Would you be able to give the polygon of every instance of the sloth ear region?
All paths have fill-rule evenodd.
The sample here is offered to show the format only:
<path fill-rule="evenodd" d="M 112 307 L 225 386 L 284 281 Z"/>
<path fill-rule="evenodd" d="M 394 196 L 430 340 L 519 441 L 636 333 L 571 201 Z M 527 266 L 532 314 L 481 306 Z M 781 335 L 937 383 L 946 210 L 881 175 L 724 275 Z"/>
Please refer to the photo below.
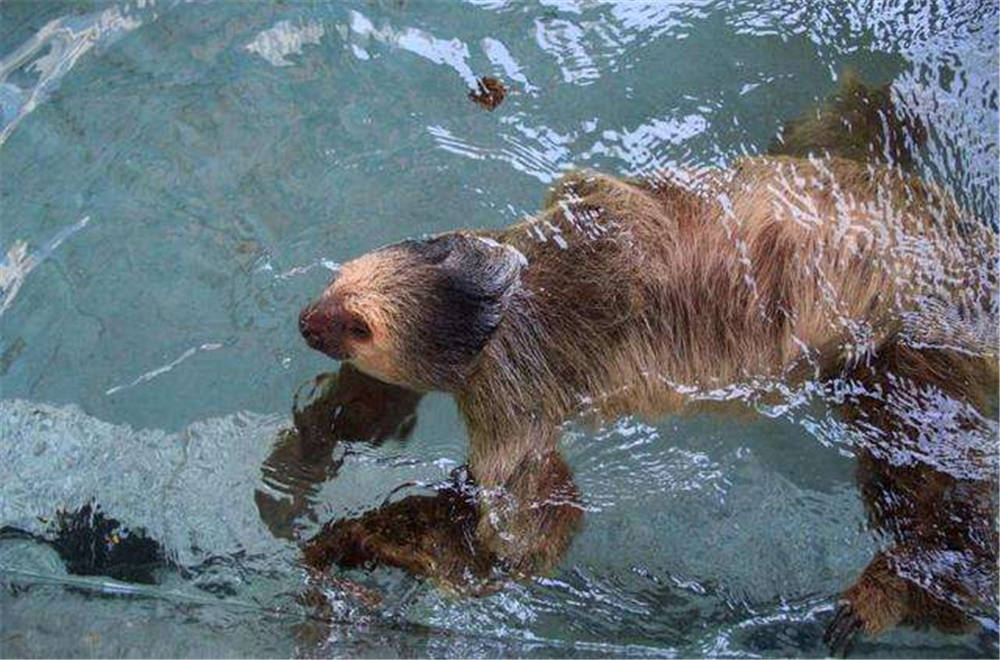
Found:
<path fill-rule="evenodd" d="M 453 234 L 447 238 L 451 248 L 437 266 L 437 274 L 433 288 L 435 301 L 433 326 L 436 330 L 434 342 L 434 354 L 449 357 L 443 361 L 463 363 L 482 350 L 502 321 L 512 295 L 520 286 L 520 274 L 526 263 L 522 254 L 515 249 L 492 240 L 469 235 Z"/>
<path fill-rule="evenodd" d="M 450 238 L 450 250 L 440 265 L 444 273 L 456 283 L 466 294 L 484 301 L 505 302 L 507 297 L 516 289 L 520 282 L 520 275 L 527 262 L 522 253 L 514 248 L 491 239 L 465 234 L 452 234 Z"/>

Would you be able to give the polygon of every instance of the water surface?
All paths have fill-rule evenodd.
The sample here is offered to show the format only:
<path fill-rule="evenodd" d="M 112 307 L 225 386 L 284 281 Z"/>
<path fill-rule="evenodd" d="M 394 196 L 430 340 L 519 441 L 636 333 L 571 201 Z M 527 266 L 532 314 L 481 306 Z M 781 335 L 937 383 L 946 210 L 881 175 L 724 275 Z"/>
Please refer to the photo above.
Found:
<path fill-rule="evenodd" d="M 679 166 L 726 166 L 743 155 L 763 153 L 781 125 L 831 93 L 846 69 L 891 88 L 898 104 L 933 127 L 915 169 L 954 193 L 981 223 L 997 222 L 997 2 L 809 1 L 548 2 L 376 0 L 319 4 L 202 2 L 35 3 L 14 1 L 0 5 L 0 248 L 6 253 L 0 283 L 0 525 L 51 537 L 54 516 L 92 503 L 130 529 L 142 529 L 167 552 L 150 585 L 71 573 L 52 547 L 23 537 L 1 539 L 0 653 L 6 655 L 666 655 L 824 655 L 821 634 L 839 593 L 863 570 L 878 542 L 866 528 L 849 452 L 813 409 L 749 422 L 697 416 L 651 424 L 628 418 L 594 431 L 569 427 L 562 445 L 588 509 L 586 525 L 556 573 L 475 601 L 456 600 L 394 570 L 351 575 L 385 596 L 374 611 L 348 593 L 332 593 L 334 626 L 320 622 L 297 599 L 305 578 L 294 542 L 272 536 L 253 502 L 262 463 L 289 416 L 298 384 L 335 366 L 298 337 L 295 315 L 342 261 L 388 242 L 458 227 L 500 228 L 535 210 L 560 172 L 579 165 L 626 176 Z M 432 394 L 421 403 L 417 428 L 409 441 L 347 448 L 340 471 L 316 496 L 317 522 L 373 508 L 403 481 L 440 481 L 465 460 L 465 435 L 450 399 Z M 860 656 L 997 656 L 995 612 L 986 635 L 953 636 L 902 629 L 856 647 Z M 500 108 L 488 113 L 466 99 L 468 89 L 481 74 L 501 77 L 511 90 Z"/>

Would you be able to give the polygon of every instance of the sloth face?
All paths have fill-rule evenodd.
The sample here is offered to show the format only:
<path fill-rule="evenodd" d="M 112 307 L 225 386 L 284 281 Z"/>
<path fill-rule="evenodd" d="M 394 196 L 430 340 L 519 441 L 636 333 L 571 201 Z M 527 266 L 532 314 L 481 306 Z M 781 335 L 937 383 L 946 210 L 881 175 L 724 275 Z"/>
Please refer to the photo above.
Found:
<path fill-rule="evenodd" d="M 381 248 L 345 264 L 318 299 L 301 310 L 299 328 L 309 346 L 339 360 L 346 360 L 377 379 L 418 390 L 455 390 L 469 374 L 481 352 L 502 321 L 511 294 L 516 287 L 525 258 L 514 248 L 465 233 L 450 233 L 426 239 L 406 241 Z"/>

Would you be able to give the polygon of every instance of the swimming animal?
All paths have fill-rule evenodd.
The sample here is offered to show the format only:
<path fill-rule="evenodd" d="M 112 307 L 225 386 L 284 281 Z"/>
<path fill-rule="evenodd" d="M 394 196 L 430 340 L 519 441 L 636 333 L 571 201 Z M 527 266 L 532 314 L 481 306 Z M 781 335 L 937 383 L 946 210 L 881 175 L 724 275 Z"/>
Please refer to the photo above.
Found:
<path fill-rule="evenodd" d="M 859 482 L 873 526 L 891 540 L 843 595 L 827 635 L 835 651 L 846 651 L 859 632 L 873 635 L 901 623 L 932 624 L 949 631 L 967 627 L 970 613 L 996 604 L 996 423 L 989 414 L 997 392 L 997 234 L 965 213 L 946 192 L 891 165 L 804 149 L 791 132 L 787 144 L 796 154 L 742 158 L 729 167 L 662 171 L 634 179 L 576 170 L 560 179 L 538 213 L 501 231 L 462 230 L 385 246 L 347 263 L 298 320 L 308 345 L 381 381 L 418 392 L 443 391 L 453 395 L 469 435 L 468 476 L 445 494 L 409 497 L 352 520 L 333 521 L 305 546 L 306 561 L 317 567 L 383 562 L 403 567 L 458 591 L 483 591 L 496 575 L 522 577 L 551 569 L 566 550 L 582 518 L 571 473 L 557 451 L 561 425 L 569 419 L 610 420 L 629 413 L 650 418 L 707 409 L 734 410 L 810 396 L 823 397 L 838 413 L 858 458 Z M 799 135 L 822 134 L 799 125 Z"/>

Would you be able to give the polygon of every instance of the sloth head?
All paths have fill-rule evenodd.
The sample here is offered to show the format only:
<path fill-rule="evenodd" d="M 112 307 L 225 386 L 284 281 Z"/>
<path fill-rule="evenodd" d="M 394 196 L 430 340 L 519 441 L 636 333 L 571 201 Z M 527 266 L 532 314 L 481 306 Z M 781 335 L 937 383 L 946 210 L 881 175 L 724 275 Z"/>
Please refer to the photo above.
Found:
<path fill-rule="evenodd" d="M 351 361 L 357 368 L 380 380 L 422 391 L 431 390 L 455 391 L 470 373 L 482 351 L 502 321 L 511 295 L 518 285 L 524 258 L 516 249 L 491 240 L 459 232 L 418 240 L 412 240 L 386 246 L 345 264 L 317 300 L 306 306 L 299 316 L 299 328 L 309 346 L 338 360 Z"/>

